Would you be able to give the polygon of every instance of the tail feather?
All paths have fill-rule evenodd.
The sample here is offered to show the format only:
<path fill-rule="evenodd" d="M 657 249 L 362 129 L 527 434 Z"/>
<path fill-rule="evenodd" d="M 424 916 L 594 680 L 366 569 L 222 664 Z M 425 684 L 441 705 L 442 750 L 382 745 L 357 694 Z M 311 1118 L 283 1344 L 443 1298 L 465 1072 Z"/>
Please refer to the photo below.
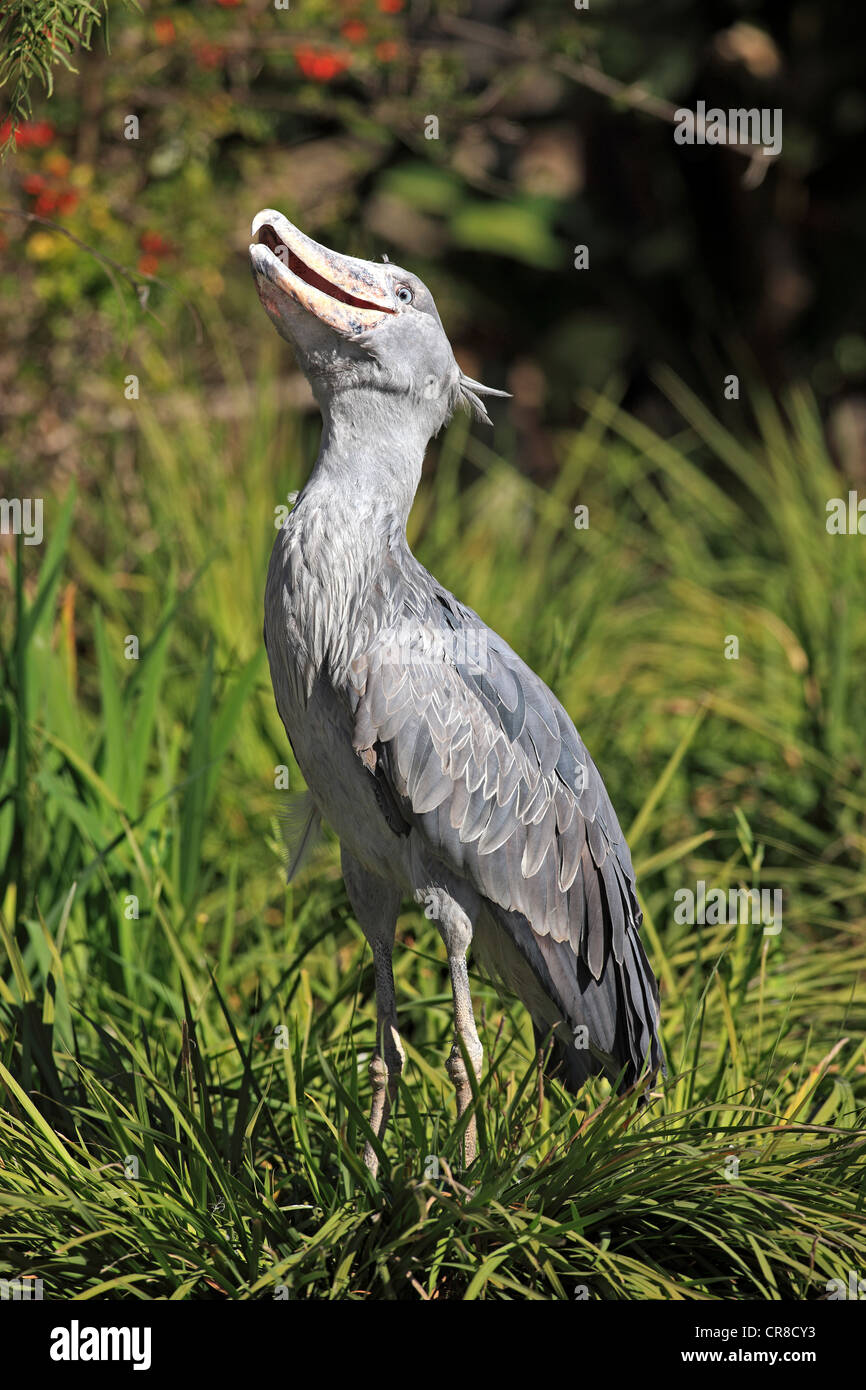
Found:
<path fill-rule="evenodd" d="M 553 1042 L 545 1069 L 574 1094 L 591 1075 L 605 1075 L 622 1093 L 644 1078 L 649 1083 L 663 1066 L 659 1029 L 659 1003 L 657 986 L 634 922 L 625 932 L 621 963 L 610 951 L 598 980 L 567 941 L 559 942 L 534 932 L 524 916 L 487 903 L 492 921 L 486 930 L 476 931 L 476 946 L 485 966 L 519 996 L 531 1014 L 537 1045 Z"/>

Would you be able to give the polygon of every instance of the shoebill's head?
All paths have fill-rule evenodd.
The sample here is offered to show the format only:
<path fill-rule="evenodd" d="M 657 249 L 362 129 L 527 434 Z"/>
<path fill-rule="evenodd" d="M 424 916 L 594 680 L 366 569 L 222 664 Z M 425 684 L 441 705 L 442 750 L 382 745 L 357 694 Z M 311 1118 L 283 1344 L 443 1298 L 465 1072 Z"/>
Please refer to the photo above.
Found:
<path fill-rule="evenodd" d="M 431 294 L 418 277 L 390 263 L 375 263 L 336 253 L 306 236 L 280 213 L 269 208 L 257 214 L 252 224 L 251 267 L 260 299 L 280 335 L 290 343 L 324 413 L 328 414 L 340 394 L 350 392 L 353 402 L 379 392 L 376 407 L 393 403 L 395 419 L 408 406 L 426 439 L 437 431 L 461 403 L 489 422 L 481 395 L 507 395 L 467 378 L 458 367 Z"/>

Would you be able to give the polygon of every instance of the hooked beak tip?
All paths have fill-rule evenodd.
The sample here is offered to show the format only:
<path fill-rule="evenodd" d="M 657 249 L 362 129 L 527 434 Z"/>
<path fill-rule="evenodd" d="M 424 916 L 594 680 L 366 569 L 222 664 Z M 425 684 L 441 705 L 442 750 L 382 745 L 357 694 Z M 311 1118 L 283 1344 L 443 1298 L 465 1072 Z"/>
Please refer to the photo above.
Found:
<path fill-rule="evenodd" d="M 399 309 L 391 282 L 379 267 L 335 252 L 309 238 L 276 210 L 266 209 L 257 214 L 250 226 L 254 241 L 250 248 L 250 257 L 255 275 L 269 285 L 265 301 L 269 312 L 279 304 L 279 296 L 285 296 L 345 337 L 353 337 L 382 323 Z"/>

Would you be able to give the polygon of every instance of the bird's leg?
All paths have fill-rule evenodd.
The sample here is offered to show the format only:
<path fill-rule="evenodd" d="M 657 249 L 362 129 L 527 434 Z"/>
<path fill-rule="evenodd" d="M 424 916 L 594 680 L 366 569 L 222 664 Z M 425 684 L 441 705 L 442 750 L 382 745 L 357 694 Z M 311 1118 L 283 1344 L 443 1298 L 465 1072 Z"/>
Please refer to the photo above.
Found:
<path fill-rule="evenodd" d="M 405 1057 L 397 1027 L 396 1002 L 392 963 L 396 921 L 400 904 L 400 893 L 393 885 L 371 874 L 343 847 L 342 854 L 342 870 L 349 898 L 358 921 L 373 952 L 377 1003 L 377 1025 L 376 1046 L 368 1068 L 373 1092 L 369 1125 L 378 1139 L 383 1137 L 392 1105 L 396 1098 Z M 379 1161 L 371 1143 L 367 1141 L 364 1151 L 364 1163 L 375 1177 L 378 1171 Z"/>
<path fill-rule="evenodd" d="M 481 1078 L 483 1051 L 474 1020 L 465 952 L 449 953 L 449 965 L 454 1003 L 455 1037 L 446 1067 L 456 1092 L 458 1119 L 462 1117 L 472 1103 L 472 1088 L 463 1053 L 469 1057 L 477 1080 Z M 475 1160 L 477 1149 L 477 1133 L 476 1120 L 474 1114 L 468 1120 L 464 1138 L 464 1163 L 467 1167 Z"/>
<path fill-rule="evenodd" d="M 475 907 L 463 889 L 461 893 L 465 906 L 452 894 L 457 888 L 447 889 L 437 885 L 428 887 L 423 895 L 427 913 L 435 918 L 447 952 L 454 1004 L 455 1038 L 445 1067 L 456 1091 L 458 1118 L 462 1118 L 472 1102 L 472 1087 L 463 1054 L 468 1057 L 478 1080 L 481 1076 L 483 1049 L 475 1025 L 466 960 L 466 956 L 472 937 L 472 922 L 470 914 L 474 914 Z M 477 1150 L 476 1120 L 473 1114 L 467 1121 L 464 1139 L 464 1165 L 468 1167 L 474 1160 Z"/>
<path fill-rule="evenodd" d="M 377 1138 L 383 1138 L 391 1107 L 396 1099 L 405 1056 L 397 1027 L 395 990 L 392 965 L 393 929 L 390 943 L 377 936 L 371 941 L 376 979 L 377 1011 L 377 1037 L 376 1048 L 369 1067 L 372 1090 L 370 1125 Z M 369 1140 L 365 1145 L 364 1160 L 373 1175 L 377 1174 L 379 1160 Z"/>

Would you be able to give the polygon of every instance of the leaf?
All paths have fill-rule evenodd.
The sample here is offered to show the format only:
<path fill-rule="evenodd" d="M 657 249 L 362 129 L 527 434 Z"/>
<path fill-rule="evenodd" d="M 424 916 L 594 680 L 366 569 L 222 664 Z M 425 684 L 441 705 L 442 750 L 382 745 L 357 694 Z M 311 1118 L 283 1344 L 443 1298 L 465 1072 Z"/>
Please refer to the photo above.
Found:
<path fill-rule="evenodd" d="M 495 202 L 470 202 L 457 208 L 451 220 L 452 235 L 458 244 L 478 251 L 491 252 L 546 269 L 561 268 L 564 260 L 563 246 L 550 232 L 547 210 L 531 204 Z"/>

